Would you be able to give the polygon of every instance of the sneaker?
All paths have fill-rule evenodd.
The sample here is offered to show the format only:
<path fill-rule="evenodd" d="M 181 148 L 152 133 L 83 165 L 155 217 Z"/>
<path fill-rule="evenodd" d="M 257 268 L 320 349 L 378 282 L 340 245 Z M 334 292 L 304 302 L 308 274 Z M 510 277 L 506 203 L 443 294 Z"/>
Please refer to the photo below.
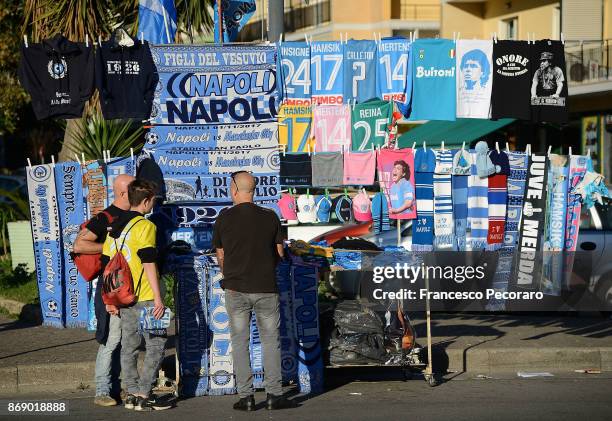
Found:
<path fill-rule="evenodd" d="M 159 398 L 151 394 L 148 398 L 138 397 L 136 404 L 134 408 L 137 411 L 145 411 L 160 410 L 164 410 L 172 408 L 172 403 L 166 400 L 162 400 Z"/>
<path fill-rule="evenodd" d="M 233 409 L 237 410 L 246 411 L 251 411 L 255 410 L 255 404 L 254 397 L 253 395 L 249 395 L 249 396 L 241 398 L 240 400 L 233 405 Z"/>
<path fill-rule="evenodd" d="M 299 405 L 295 400 L 290 400 L 283 396 L 282 395 L 278 396 L 270 394 L 267 394 L 266 405 L 267 409 L 270 410 L 286 409 L 295 408 Z"/>
<path fill-rule="evenodd" d="M 116 406 L 117 405 L 117 401 L 108 395 L 101 395 L 95 397 L 94 402 L 95 405 L 106 407 L 112 406 Z"/>
<path fill-rule="evenodd" d="M 127 394 L 126 398 L 124 400 L 124 407 L 127 409 L 134 409 L 137 399 L 133 394 Z"/>

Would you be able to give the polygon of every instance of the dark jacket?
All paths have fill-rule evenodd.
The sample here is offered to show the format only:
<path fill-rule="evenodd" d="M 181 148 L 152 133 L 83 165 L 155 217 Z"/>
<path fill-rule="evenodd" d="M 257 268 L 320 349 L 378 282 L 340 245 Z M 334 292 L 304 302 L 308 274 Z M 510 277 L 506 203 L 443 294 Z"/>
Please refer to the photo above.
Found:
<path fill-rule="evenodd" d="M 108 41 L 102 42 L 102 46 L 97 49 L 96 56 L 96 86 L 100 94 L 100 101 L 103 114 L 105 119 L 132 118 L 143 120 L 149 118 L 156 86 L 158 82 L 158 77 L 155 65 L 152 58 L 148 42 L 141 43 L 138 39 L 132 38 L 133 46 L 129 47 L 119 45 L 116 34 Z"/>
<path fill-rule="evenodd" d="M 40 43 L 32 43 L 27 47 L 22 43 L 21 50 L 21 60 L 18 73 L 21 84 L 32 98 L 32 105 L 37 119 L 52 118 L 82 118 L 84 103 L 90 98 L 94 88 L 94 58 L 92 45 L 88 47 L 83 43 L 78 43 L 70 41 L 62 35 L 55 36 Z"/>

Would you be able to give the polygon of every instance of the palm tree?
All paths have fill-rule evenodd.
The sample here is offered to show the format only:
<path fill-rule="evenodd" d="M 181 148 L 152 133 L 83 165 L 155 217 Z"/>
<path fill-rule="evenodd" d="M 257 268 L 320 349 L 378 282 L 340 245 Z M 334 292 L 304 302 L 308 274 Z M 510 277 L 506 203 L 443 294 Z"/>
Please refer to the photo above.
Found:
<path fill-rule="evenodd" d="M 137 33 L 139 0 L 25 0 L 24 14 L 23 33 L 29 35 L 34 42 L 39 42 L 56 34 L 60 33 L 72 40 L 85 41 L 86 34 L 93 43 L 100 36 L 106 40 L 115 28 L 121 25 L 129 31 L 134 37 Z M 181 42 L 185 34 L 193 32 L 198 33 L 210 31 L 213 25 L 209 7 L 210 0 L 176 0 L 177 15 L 179 32 L 176 38 L 176 42 Z M 74 118 L 67 121 L 62 149 L 59 155 L 59 161 L 68 160 L 71 152 L 79 147 L 76 142 L 79 138 L 78 131 L 85 123 Z M 99 107 L 98 96 L 94 94 L 84 112 L 84 118 L 99 113 Z"/>

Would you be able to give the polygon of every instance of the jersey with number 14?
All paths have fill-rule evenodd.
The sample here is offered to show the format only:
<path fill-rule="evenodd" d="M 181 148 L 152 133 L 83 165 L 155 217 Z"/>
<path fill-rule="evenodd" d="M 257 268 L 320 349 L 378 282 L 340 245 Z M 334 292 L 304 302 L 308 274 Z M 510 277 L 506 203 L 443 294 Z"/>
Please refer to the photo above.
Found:
<path fill-rule="evenodd" d="M 343 49 L 342 44 L 336 41 L 315 41 L 310 44 L 311 58 L 311 76 L 312 82 L 311 87 L 313 104 L 343 104 Z"/>
<path fill-rule="evenodd" d="M 348 105 L 318 105 L 313 107 L 312 116 L 313 114 L 313 128 L 315 135 L 315 150 L 318 152 L 349 151 L 351 147 L 351 113 Z"/>
<path fill-rule="evenodd" d="M 388 101 L 376 100 L 358 104 L 352 109 L 352 151 L 359 151 L 369 150 L 373 147 L 384 146 L 391 122 L 393 110 L 392 103 Z"/>
<path fill-rule="evenodd" d="M 309 106 L 283 104 L 280 108 L 278 116 L 279 124 L 278 134 L 279 138 L 279 144 L 286 145 L 286 152 L 309 152 L 308 145 L 310 145 L 310 151 L 314 151 L 314 146 L 310 139 L 311 119 L 311 107 Z"/>
<path fill-rule="evenodd" d="M 376 97 L 376 56 L 377 46 L 375 41 L 367 40 L 349 40 L 344 47 L 344 95 L 345 99 L 352 99 L 358 102 L 364 102 Z"/>
<path fill-rule="evenodd" d="M 407 71 L 410 48 L 410 42 L 406 38 L 400 37 L 395 37 L 391 38 L 383 38 L 378 45 L 377 93 L 379 97 L 385 100 L 391 99 L 405 105 L 409 103 L 412 85 L 411 76 Z"/>

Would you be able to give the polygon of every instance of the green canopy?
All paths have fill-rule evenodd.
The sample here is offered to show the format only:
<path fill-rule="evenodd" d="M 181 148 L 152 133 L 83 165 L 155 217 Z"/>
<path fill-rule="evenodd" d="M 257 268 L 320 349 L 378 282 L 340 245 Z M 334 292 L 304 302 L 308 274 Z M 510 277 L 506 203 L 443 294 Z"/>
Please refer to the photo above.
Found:
<path fill-rule="evenodd" d="M 477 119 L 458 119 L 455 121 L 430 121 L 401 135 L 398 140 L 398 145 L 400 148 L 411 147 L 414 142 L 421 145 L 424 140 L 428 146 L 438 147 L 443 140 L 446 146 L 453 146 L 460 145 L 464 142 L 468 145 L 471 141 L 486 135 L 515 121 L 514 119 L 501 119 L 497 120 Z"/>

